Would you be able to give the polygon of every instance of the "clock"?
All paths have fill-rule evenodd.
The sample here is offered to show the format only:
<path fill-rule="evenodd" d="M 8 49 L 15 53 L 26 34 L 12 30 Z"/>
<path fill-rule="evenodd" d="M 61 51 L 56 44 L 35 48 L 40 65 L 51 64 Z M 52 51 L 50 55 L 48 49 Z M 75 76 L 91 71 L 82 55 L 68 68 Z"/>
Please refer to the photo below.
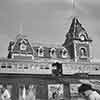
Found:
<path fill-rule="evenodd" d="M 80 38 L 82 41 L 85 40 L 85 36 L 86 35 L 82 34 L 81 33 Z"/>
<path fill-rule="evenodd" d="M 27 47 L 23 42 L 20 46 L 20 50 L 24 50 L 22 51 L 26 50 Z"/>

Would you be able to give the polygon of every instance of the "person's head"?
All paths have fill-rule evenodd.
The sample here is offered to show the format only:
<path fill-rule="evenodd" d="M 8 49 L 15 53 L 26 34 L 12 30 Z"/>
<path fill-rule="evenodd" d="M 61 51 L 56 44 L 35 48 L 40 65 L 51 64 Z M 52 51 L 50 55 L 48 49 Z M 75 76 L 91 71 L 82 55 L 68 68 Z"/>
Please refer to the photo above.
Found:
<path fill-rule="evenodd" d="M 53 99 L 55 99 L 57 97 L 57 93 L 55 91 L 52 95 Z"/>
<path fill-rule="evenodd" d="M 83 84 L 78 88 L 78 92 L 84 96 L 88 96 L 92 90 L 93 90 L 91 85 L 89 84 Z"/>

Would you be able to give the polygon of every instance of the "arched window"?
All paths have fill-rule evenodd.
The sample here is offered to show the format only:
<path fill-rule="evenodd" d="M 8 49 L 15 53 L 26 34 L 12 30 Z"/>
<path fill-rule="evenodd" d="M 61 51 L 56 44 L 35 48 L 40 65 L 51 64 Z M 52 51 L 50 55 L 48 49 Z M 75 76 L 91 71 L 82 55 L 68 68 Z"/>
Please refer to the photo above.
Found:
<path fill-rule="evenodd" d="M 68 52 L 67 49 L 63 48 L 62 51 L 62 58 L 66 58 L 68 56 Z"/>
<path fill-rule="evenodd" d="M 55 48 L 51 48 L 50 53 L 51 58 L 52 57 L 56 57 L 56 49 Z"/>
<path fill-rule="evenodd" d="M 80 47 L 80 57 L 86 57 L 87 56 L 87 52 L 86 48 L 82 47 L 81 49 Z"/>
<path fill-rule="evenodd" d="M 44 55 L 44 49 L 45 48 L 41 47 L 39 48 L 38 49 L 38 56 L 43 57 Z"/>

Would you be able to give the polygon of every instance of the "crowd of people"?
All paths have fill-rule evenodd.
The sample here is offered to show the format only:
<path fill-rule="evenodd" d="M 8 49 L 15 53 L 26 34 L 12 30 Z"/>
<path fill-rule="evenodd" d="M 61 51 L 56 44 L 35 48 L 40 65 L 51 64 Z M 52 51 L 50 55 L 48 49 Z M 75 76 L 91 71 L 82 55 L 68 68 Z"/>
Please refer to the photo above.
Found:
<path fill-rule="evenodd" d="M 81 84 L 78 88 L 78 92 L 80 96 L 81 97 L 85 99 L 86 100 L 100 100 L 100 91 L 98 91 L 95 89 L 93 89 L 92 85 L 83 83 L 84 84 Z M 36 87 L 35 89 L 34 85 L 29 85 L 31 86 L 25 87 L 26 86 L 20 87 L 19 92 L 19 100 L 36 100 L 35 95 L 36 97 Z M 11 91 L 8 91 L 10 90 L 6 87 L 8 86 L 2 86 L 2 88 L 0 88 L 0 100 L 12 100 L 11 97 Z M 52 93 L 52 98 L 49 99 L 51 100 L 58 100 L 58 96 L 59 97 L 57 92 L 53 92 L 55 93 Z M 60 100 L 65 100 L 63 98 Z"/>

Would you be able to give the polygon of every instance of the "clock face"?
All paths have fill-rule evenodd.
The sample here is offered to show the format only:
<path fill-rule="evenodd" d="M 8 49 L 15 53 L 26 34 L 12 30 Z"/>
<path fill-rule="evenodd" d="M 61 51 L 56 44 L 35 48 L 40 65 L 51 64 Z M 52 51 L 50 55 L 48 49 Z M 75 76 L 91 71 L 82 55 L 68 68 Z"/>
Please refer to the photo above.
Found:
<path fill-rule="evenodd" d="M 84 34 L 81 34 L 80 37 L 81 40 L 85 40 L 85 38 Z"/>
<path fill-rule="evenodd" d="M 27 47 L 23 42 L 20 46 L 20 50 L 26 50 Z"/>

